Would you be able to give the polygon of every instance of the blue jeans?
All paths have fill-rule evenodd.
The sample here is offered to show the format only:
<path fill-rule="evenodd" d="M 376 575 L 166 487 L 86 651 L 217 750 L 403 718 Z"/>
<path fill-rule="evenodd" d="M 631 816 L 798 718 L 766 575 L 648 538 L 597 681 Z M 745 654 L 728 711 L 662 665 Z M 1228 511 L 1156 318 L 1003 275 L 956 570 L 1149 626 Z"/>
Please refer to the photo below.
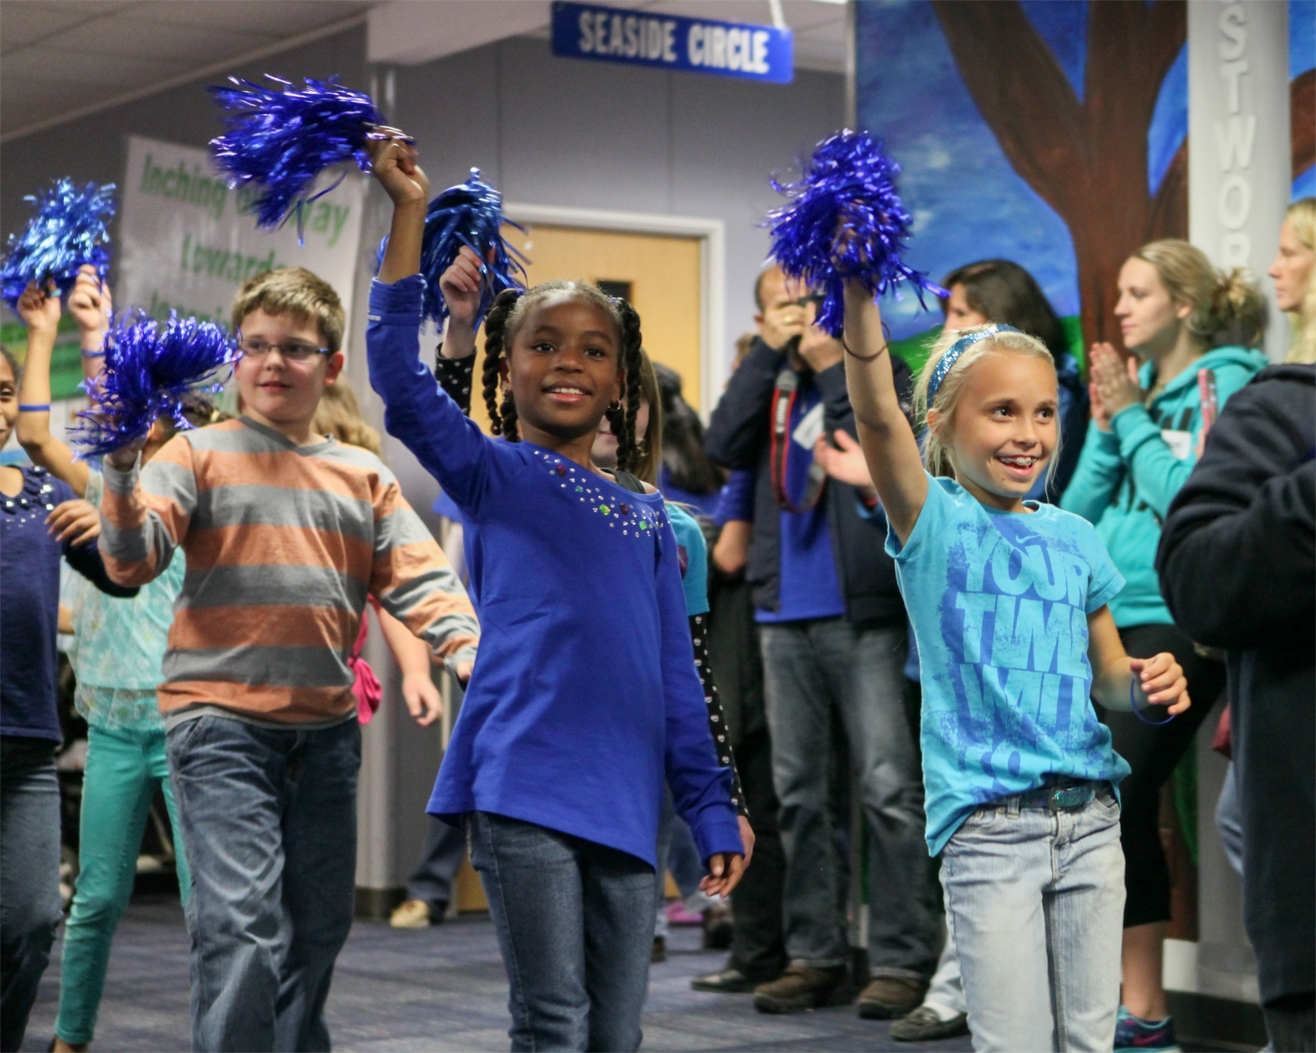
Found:
<path fill-rule="evenodd" d="M 191 939 L 193 1049 L 200 1050 L 329 1050 L 331 1044 L 323 1012 L 336 959 L 353 921 L 356 842 L 356 791 L 361 752 L 360 726 L 353 720 L 322 730 L 269 729 L 222 717 L 206 716 L 176 726 L 167 735 L 169 766 L 194 886 L 185 911 Z"/>
<path fill-rule="evenodd" d="M 63 941 L 59 1007 L 55 1033 L 69 1045 L 92 1042 L 115 928 L 133 890 L 139 850 L 156 785 L 161 785 L 173 830 L 177 874 L 184 903 L 191 887 L 167 766 L 164 729 L 148 731 L 93 726 L 89 727 L 87 760 L 83 784 L 78 878 Z"/>
<path fill-rule="evenodd" d="M 60 844 L 60 796 L 54 760 L 54 740 L 6 735 L 0 739 L 0 1051 L 19 1050 L 62 914 L 59 886 Z"/>
<path fill-rule="evenodd" d="M 786 952 L 791 962 L 819 968 L 843 966 L 849 959 L 844 910 L 845 863 L 837 849 L 837 824 L 829 798 L 834 715 L 839 716 L 855 773 L 870 842 L 869 927 L 868 956 L 873 975 L 927 979 L 937 960 L 940 926 L 924 834 L 923 786 L 915 737 L 903 704 L 906 628 L 867 628 L 836 618 L 760 625 L 767 715 L 771 733 L 773 778 L 780 803 L 779 826 L 786 862 L 784 901 Z"/>
<path fill-rule="evenodd" d="M 537 825 L 477 811 L 467 818 L 472 865 L 481 875 L 509 981 L 512 1050 L 634 1051 L 641 1043 L 640 1018 L 646 994 L 653 933 L 654 870 L 635 856 Z"/>
<path fill-rule="evenodd" d="M 1019 807 L 1018 797 L 1001 799 L 976 809 L 950 839 L 943 852 L 941 875 L 951 936 L 960 962 L 974 1048 L 978 1051 L 1107 1051 L 1112 1049 L 1119 997 L 1125 883 L 1118 806 L 1111 791 L 1104 789 L 1091 802 L 1071 812 Z"/>

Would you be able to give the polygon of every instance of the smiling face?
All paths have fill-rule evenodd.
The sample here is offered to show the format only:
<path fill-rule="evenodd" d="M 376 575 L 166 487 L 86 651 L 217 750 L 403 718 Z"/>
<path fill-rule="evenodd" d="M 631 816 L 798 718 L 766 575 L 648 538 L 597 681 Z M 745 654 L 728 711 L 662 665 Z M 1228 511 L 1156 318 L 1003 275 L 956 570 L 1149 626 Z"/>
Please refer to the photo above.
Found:
<path fill-rule="evenodd" d="M 243 343 L 279 344 L 280 349 L 259 357 L 243 355 L 234 370 L 245 413 L 258 422 L 286 434 L 309 428 L 324 389 L 335 380 L 342 368 L 344 359 L 341 352 L 330 355 L 314 354 L 302 362 L 284 356 L 282 348 L 296 344 L 317 348 L 324 346 L 325 340 L 316 322 L 293 315 L 272 315 L 259 308 L 244 316 L 240 326 Z"/>
<path fill-rule="evenodd" d="M 601 307 L 581 299 L 551 299 L 533 308 L 515 332 L 509 355 L 501 365 L 504 381 L 510 383 L 518 417 L 523 425 L 564 441 L 597 432 L 607 406 L 621 396 L 620 343 L 615 319 Z"/>
<path fill-rule="evenodd" d="M 0 449 L 6 445 L 14 429 L 18 416 L 18 396 L 17 381 L 12 368 L 7 358 L 0 355 Z"/>
<path fill-rule="evenodd" d="M 951 287 L 951 294 L 946 306 L 946 327 L 952 329 L 964 329 L 987 324 L 992 321 L 969 304 L 965 287 L 962 283 L 957 283 Z"/>
<path fill-rule="evenodd" d="M 996 349 L 972 365 L 964 379 L 950 421 L 941 421 L 936 410 L 929 412 L 929 424 L 940 429 L 949 427 L 949 437 L 943 431 L 942 440 L 949 446 L 957 480 L 984 503 L 1008 510 L 1017 510 L 1020 502 L 1046 470 L 1058 443 L 1057 408 L 1057 382 L 1054 367 L 1043 357 Z"/>
<path fill-rule="evenodd" d="M 1191 306 L 1173 301 L 1154 266 L 1145 260 L 1130 257 L 1122 266 L 1118 280 L 1119 297 L 1114 312 L 1120 323 L 1125 346 L 1145 359 L 1173 347 L 1178 339 L 1181 324 L 1191 313 Z"/>
<path fill-rule="evenodd" d="M 1300 311 L 1312 278 L 1313 264 L 1316 260 L 1316 251 L 1302 243 L 1290 219 L 1286 218 L 1281 227 L 1278 253 L 1267 273 L 1273 279 L 1277 306 L 1282 311 Z"/>

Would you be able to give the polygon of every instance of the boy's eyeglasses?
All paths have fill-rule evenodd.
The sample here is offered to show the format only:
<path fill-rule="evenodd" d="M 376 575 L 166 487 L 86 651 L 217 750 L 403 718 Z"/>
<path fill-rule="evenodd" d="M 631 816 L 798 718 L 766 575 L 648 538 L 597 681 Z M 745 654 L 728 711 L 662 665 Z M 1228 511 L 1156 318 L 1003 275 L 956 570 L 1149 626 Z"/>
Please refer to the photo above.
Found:
<path fill-rule="evenodd" d="M 273 351 L 278 351 L 286 361 L 305 362 L 317 355 L 329 355 L 333 352 L 328 348 L 318 348 L 308 344 L 294 342 L 286 344 L 270 343 L 256 338 L 244 340 L 238 345 L 244 356 L 256 359 L 263 359 Z"/>

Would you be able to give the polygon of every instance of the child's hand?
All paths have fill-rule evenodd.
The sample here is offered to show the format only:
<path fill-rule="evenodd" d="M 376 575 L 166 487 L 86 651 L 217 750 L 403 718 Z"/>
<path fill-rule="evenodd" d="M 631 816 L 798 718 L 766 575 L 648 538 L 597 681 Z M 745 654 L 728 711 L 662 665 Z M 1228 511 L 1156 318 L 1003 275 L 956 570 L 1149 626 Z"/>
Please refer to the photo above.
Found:
<path fill-rule="evenodd" d="M 709 861 L 710 874 L 701 879 L 699 888 L 707 895 L 712 896 L 716 895 L 727 896 L 740 883 L 746 863 L 744 856 L 738 853 L 719 853 L 712 856 Z"/>
<path fill-rule="evenodd" d="M 411 206 L 427 207 L 429 196 L 429 181 L 417 163 L 418 150 L 399 129 L 383 127 L 377 130 L 387 135 L 386 139 L 370 140 L 367 145 L 374 175 L 384 188 L 396 207 Z"/>
<path fill-rule="evenodd" d="M 449 338 L 454 335 L 454 328 L 463 333 L 472 332 L 486 281 L 487 268 L 474 251 L 466 246 L 462 246 L 455 260 L 440 278 L 440 291 L 449 311 Z"/>
<path fill-rule="evenodd" d="M 80 269 L 68 301 L 69 309 L 83 334 L 101 336 L 108 330 L 112 313 L 112 301 L 108 285 L 102 282 L 93 266 L 85 263 Z"/>
<path fill-rule="evenodd" d="M 68 542 L 75 547 L 80 547 L 96 539 L 101 531 L 99 511 L 94 506 L 84 499 L 72 499 L 64 502 L 55 507 L 46 518 L 47 531 L 61 544 Z"/>
<path fill-rule="evenodd" d="M 50 291 L 41 290 L 34 281 L 29 284 L 19 299 L 17 305 L 17 312 L 30 332 L 39 332 L 52 333 L 57 330 L 61 315 L 60 297 L 52 282 Z"/>
<path fill-rule="evenodd" d="M 402 680 L 402 693 L 409 712 L 421 727 L 429 726 L 441 717 L 443 711 L 441 694 L 426 670 L 425 674 L 405 674 Z"/>
<path fill-rule="evenodd" d="M 466 659 L 455 664 L 455 673 L 458 680 L 463 686 L 467 686 L 473 671 L 474 659 Z"/>
<path fill-rule="evenodd" d="M 747 867 L 751 861 L 756 838 L 749 821 L 742 815 L 738 815 L 738 823 L 744 849 L 744 866 Z"/>
<path fill-rule="evenodd" d="M 1189 709 L 1191 704 L 1182 668 L 1172 654 L 1163 652 L 1147 659 L 1129 658 L 1131 674 L 1139 678 L 1140 687 L 1151 704 L 1168 706 L 1169 715 L 1176 715 Z"/>
<path fill-rule="evenodd" d="M 139 456 L 146 443 L 146 437 L 142 437 L 105 455 L 104 461 L 116 470 L 123 472 L 131 471 L 136 464 Z"/>

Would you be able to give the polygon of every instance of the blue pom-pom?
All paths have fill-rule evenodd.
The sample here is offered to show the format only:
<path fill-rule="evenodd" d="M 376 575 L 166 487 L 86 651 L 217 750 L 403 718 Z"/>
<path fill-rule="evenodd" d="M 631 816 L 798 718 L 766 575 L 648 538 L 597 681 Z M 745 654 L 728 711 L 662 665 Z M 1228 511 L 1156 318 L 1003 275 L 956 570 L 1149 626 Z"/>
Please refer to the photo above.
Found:
<path fill-rule="evenodd" d="M 844 314 L 843 290 L 846 279 L 857 279 L 876 299 L 905 280 L 913 284 L 922 305 L 924 289 L 942 298 L 950 294 L 900 259 L 913 221 L 899 198 L 894 181 L 900 168 L 870 135 L 846 129 L 820 142 L 797 183 L 782 184 L 773 179 L 774 188 L 792 200 L 769 214 L 773 257 L 787 275 L 802 281 L 825 295 L 815 324 L 838 337 L 842 331 Z"/>
<path fill-rule="evenodd" d="M 21 234 L 10 236 L 4 261 L 0 268 L 0 296 L 12 311 L 29 283 L 35 282 L 43 287 L 53 279 L 63 295 L 70 291 L 83 264 L 92 264 L 104 280 L 109 266 L 107 222 L 115 213 L 114 184 L 98 185 L 90 182 L 80 189 L 69 178 L 61 178 L 42 194 L 25 196 L 24 200 L 36 204 L 36 212 Z"/>
<path fill-rule="evenodd" d="M 456 259 L 463 244 L 479 256 L 486 270 L 484 287 L 475 323 L 478 328 L 498 294 L 508 288 L 525 289 L 525 257 L 503 238 L 501 227 L 506 224 L 524 232 L 524 227 L 503 217 L 501 192 L 483 182 L 479 168 L 472 168 L 467 182 L 446 189 L 428 204 L 422 245 L 420 274 L 427 280 L 422 316 L 441 325 L 449 312 L 440 291 L 440 278 Z M 387 235 L 381 242 L 376 258 L 376 274 L 382 264 L 388 241 Z M 488 261 L 489 248 L 494 248 L 494 260 Z"/>
<path fill-rule="evenodd" d="M 221 107 L 228 112 L 228 131 L 210 142 L 212 154 L 220 170 L 228 175 L 232 186 L 251 184 L 261 192 L 252 204 L 260 226 L 274 229 L 296 212 L 300 239 L 306 197 L 322 170 L 353 160 L 364 173 L 371 169 L 366 144 L 370 139 L 384 137 L 375 130 L 385 122 L 369 95 L 344 88 L 334 76 L 323 82 L 307 78 L 303 89 L 294 89 L 291 82 L 266 74 L 281 90 L 230 77 L 235 87 L 213 86 L 209 88 Z M 341 179 L 315 196 L 322 196 L 340 183 Z"/>
<path fill-rule="evenodd" d="M 183 414 L 190 395 L 222 391 L 225 367 L 231 367 L 238 354 L 236 341 L 219 325 L 190 317 L 180 320 L 173 311 L 167 322 L 162 323 L 138 313 L 127 316 L 105 337 L 105 370 L 90 393 L 94 407 L 77 415 L 82 420 L 73 437 L 82 457 L 102 456 L 145 437 L 155 419 L 167 415 L 180 430 L 192 427 Z"/>

